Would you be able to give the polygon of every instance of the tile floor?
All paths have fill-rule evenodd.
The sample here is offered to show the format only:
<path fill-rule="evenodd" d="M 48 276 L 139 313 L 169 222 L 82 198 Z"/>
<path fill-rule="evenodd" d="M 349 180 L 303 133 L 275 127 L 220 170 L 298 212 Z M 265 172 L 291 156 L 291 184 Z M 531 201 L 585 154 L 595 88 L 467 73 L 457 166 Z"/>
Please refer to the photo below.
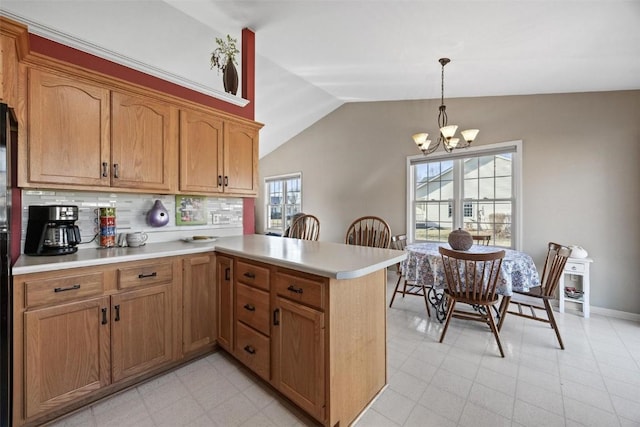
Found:
<path fill-rule="evenodd" d="M 388 386 L 357 422 L 357 427 L 412 426 L 640 426 L 640 323 L 593 315 L 587 320 L 575 314 L 556 314 L 567 350 L 559 350 L 554 332 L 545 324 L 514 317 L 506 318 L 501 337 L 506 357 L 500 358 L 492 334 L 481 323 L 453 320 L 443 344 L 438 343 L 442 325 L 438 322 L 427 318 L 422 299 L 409 296 L 404 299 L 398 297 L 388 313 Z M 249 374 L 230 357 L 220 351 L 52 424 L 56 427 L 69 426 L 269 426 L 309 426 L 314 424 L 298 410 L 283 400 Z M 395 284 L 395 273 L 390 271 L 388 285 L 389 297 Z"/>

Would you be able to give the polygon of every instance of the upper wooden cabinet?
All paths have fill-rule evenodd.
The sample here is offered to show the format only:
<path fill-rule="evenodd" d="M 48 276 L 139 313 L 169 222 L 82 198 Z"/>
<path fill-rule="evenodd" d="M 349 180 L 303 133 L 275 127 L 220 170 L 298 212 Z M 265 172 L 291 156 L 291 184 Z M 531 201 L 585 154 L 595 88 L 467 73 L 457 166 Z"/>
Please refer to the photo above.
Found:
<path fill-rule="evenodd" d="M 224 142 L 224 165 L 223 184 L 225 193 L 229 193 L 245 195 L 257 195 L 258 187 L 258 127 L 229 121 L 225 123 Z"/>
<path fill-rule="evenodd" d="M 45 184 L 104 187 L 110 186 L 109 166 L 110 162 L 110 131 L 109 90 L 81 80 L 69 78 L 36 69 L 29 69 L 28 135 L 27 182 L 21 182 L 22 186 L 41 186 Z"/>
<path fill-rule="evenodd" d="M 258 127 L 225 119 L 214 114 L 182 109 L 180 120 L 180 191 L 206 194 L 257 195 L 258 182 L 257 178 L 258 150 Z"/>
<path fill-rule="evenodd" d="M 142 191 L 174 192 L 177 188 L 177 108 L 166 103 L 150 98 L 112 91 L 105 87 L 80 79 L 30 67 L 28 75 L 28 124 L 27 177 L 19 183 L 26 187 L 52 184 L 57 187 L 112 187 Z"/>
<path fill-rule="evenodd" d="M 27 27 L 0 16 L 0 101 L 14 108 L 18 106 L 18 75 L 19 57 L 28 51 L 28 36 Z"/>
<path fill-rule="evenodd" d="M 173 192 L 177 189 L 177 138 L 178 110 L 172 105 L 146 97 L 130 95 L 113 91 L 111 102 L 112 113 L 111 154 L 111 183 L 113 187 Z"/>

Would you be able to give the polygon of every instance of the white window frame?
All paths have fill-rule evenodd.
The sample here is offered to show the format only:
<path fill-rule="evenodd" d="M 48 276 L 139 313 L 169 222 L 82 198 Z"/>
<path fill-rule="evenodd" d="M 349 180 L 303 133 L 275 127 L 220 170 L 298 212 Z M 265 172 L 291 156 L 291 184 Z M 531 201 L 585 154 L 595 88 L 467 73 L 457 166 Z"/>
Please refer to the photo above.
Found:
<path fill-rule="evenodd" d="M 493 152 L 501 150 L 514 149 L 512 159 L 513 187 L 513 196 L 515 200 L 512 215 L 512 248 L 522 251 L 522 240 L 523 232 L 522 213 L 523 199 L 522 182 L 523 170 L 522 166 L 523 144 L 522 139 L 505 142 L 478 146 L 460 150 L 456 150 L 452 153 L 440 152 L 433 153 L 426 156 L 420 155 L 408 156 L 406 166 L 407 189 L 406 198 L 406 213 L 407 235 L 410 242 L 415 240 L 414 197 L 415 182 L 411 164 L 421 160 L 434 161 L 443 161 L 466 153 L 472 156 L 482 155 L 483 152 Z M 456 176 L 453 203 L 461 197 L 463 185 L 463 176 Z M 454 221 L 454 228 L 461 227 L 463 222 L 462 213 L 458 213 Z M 463 171 L 458 171 L 462 175 Z"/>
<path fill-rule="evenodd" d="M 286 193 L 287 195 L 286 181 L 292 179 L 298 178 L 300 181 L 300 212 L 302 212 L 303 200 L 303 191 L 302 172 L 296 172 L 285 174 L 272 176 L 264 178 L 264 186 L 265 202 L 264 206 L 265 210 L 264 217 L 265 233 L 276 233 L 282 235 L 288 226 L 286 218 L 287 206 L 292 206 L 286 202 Z M 269 221 L 270 209 L 269 210 L 270 202 L 269 183 L 275 181 L 283 181 L 283 198 L 285 202 L 282 204 L 282 208 L 283 224 L 282 228 L 268 228 Z"/>

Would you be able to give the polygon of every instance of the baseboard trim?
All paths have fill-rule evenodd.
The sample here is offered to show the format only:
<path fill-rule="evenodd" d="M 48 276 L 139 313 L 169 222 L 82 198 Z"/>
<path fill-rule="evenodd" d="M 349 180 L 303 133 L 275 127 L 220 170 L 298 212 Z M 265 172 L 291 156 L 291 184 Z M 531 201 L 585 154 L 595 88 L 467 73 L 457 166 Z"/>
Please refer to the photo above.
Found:
<path fill-rule="evenodd" d="M 608 317 L 639 322 L 640 322 L 640 314 L 636 313 L 627 312 L 599 307 L 594 306 L 590 306 L 590 314 L 596 314 Z M 569 309 L 565 304 L 565 312 L 582 316 L 582 311 L 579 309 Z M 554 309 L 558 310 L 558 304 L 557 300 L 553 303 Z"/>

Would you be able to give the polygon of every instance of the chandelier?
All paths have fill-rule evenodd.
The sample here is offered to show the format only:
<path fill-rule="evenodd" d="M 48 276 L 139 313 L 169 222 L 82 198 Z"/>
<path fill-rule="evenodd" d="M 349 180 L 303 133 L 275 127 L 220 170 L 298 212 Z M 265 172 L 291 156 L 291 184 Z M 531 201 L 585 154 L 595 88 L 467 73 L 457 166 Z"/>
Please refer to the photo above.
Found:
<path fill-rule="evenodd" d="M 469 129 L 460 132 L 464 142 L 460 142 L 460 138 L 454 137 L 458 127 L 457 125 L 448 125 L 447 119 L 446 106 L 444 103 L 444 66 L 450 62 L 450 58 L 442 58 L 438 60 L 442 67 L 441 76 L 441 104 L 439 107 L 438 121 L 439 129 L 439 136 L 436 144 L 432 144 L 432 141 L 428 139 L 429 133 L 418 133 L 413 136 L 413 140 L 424 155 L 432 153 L 442 144 L 445 151 L 449 153 L 456 149 L 469 147 L 479 133 L 479 129 Z"/>

